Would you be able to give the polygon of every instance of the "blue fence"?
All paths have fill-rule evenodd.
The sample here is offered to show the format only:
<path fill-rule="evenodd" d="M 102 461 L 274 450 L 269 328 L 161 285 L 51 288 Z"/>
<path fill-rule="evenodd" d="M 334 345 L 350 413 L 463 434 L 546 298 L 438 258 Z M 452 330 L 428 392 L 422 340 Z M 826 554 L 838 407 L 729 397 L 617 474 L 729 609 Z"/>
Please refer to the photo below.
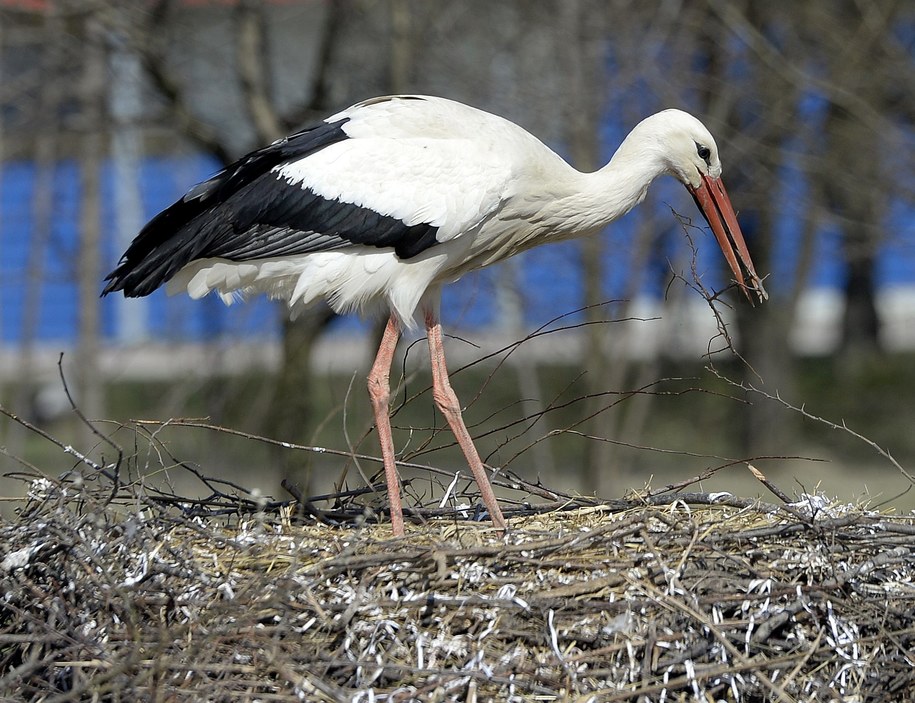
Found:
<path fill-rule="evenodd" d="M 0 338 L 4 344 L 15 345 L 29 329 L 38 341 L 72 342 L 77 334 L 76 283 L 79 259 L 80 178 L 76 162 L 64 161 L 42 174 L 32 162 L 5 163 L 0 174 Z M 158 291 L 145 300 L 129 302 L 146 318 L 149 337 L 159 340 L 192 341 L 228 335 L 256 338 L 277 336 L 282 313 L 274 303 L 261 299 L 227 308 L 213 295 L 200 302 Z M 520 256 L 514 270 L 524 291 L 524 315 L 528 324 L 537 325 L 582 305 L 581 256 L 578 241 L 538 248 Z M 204 156 L 177 158 L 147 158 L 139 166 L 139 186 L 145 218 L 151 217 L 219 167 Z M 878 259 L 878 286 L 915 286 L 915 211 L 899 203 L 892 203 L 886 216 L 887 239 Z M 496 276 L 508 275 L 508 269 L 496 267 L 469 276 L 445 290 L 443 315 L 450 322 L 465 327 L 488 325 L 497 319 Z M 787 172 L 784 179 L 786 196 L 779 201 L 782 214 L 773 248 L 775 262 L 767 286 L 775 297 L 790 285 L 798 257 L 804 187 L 799 174 Z M 660 217 L 667 225 L 640 278 L 642 292 L 660 297 L 670 272 L 670 261 L 681 260 L 688 254 L 681 227 L 672 215 Z M 630 287 L 630 257 L 624 253 L 635 244 L 635 213 L 614 224 L 608 233 L 606 299 L 621 298 Z M 816 264 L 808 282 L 811 287 L 839 288 L 844 276 L 838 231 L 825 229 L 816 234 Z M 114 168 L 107 162 L 102 169 L 102 229 L 106 270 L 112 268 L 121 252 L 115 241 Z M 704 229 L 694 234 L 699 251 L 698 265 L 706 283 L 720 282 L 720 254 L 712 236 Z M 692 204 L 682 201 L 682 188 L 668 178 L 652 186 L 653 201 L 667 210 L 667 203 L 684 203 L 678 210 L 698 220 Z M 111 341 L 119 339 L 114 299 L 101 299 L 104 335 Z M 38 284 L 37 320 L 25 320 L 30 283 Z M 50 209 L 40 210 L 35 191 L 50 183 Z M 752 246 L 753 219 L 742 214 L 743 222 Z M 361 323 L 344 319 L 337 324 L 343 328 Z"/>

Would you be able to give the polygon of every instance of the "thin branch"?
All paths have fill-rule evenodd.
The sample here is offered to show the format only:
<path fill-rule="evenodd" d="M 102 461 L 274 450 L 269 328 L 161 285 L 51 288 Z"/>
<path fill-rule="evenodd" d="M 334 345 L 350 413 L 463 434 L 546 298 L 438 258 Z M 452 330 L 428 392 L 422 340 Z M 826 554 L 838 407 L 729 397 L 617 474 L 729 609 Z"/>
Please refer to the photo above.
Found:
<path fill-rule="evenodd" d="M 160 0 L 155 3 L 147 14 L 148 21 L 134 37 L 134 47 L 155 87 L 168 104 L 178 131 L 194 141 L 203 150 L 213 155 L 224 165 L 232 161 L 233 155 L 227 147 L 221 134 L 208 123 L 196 116 L 191 109 L 185 91 L 177 77 L 170 69 L 166 58 L 169 52 L 169 37 L 162 31 L 162 27 L 167 25 L 167 19 L 174 5 L 173 0 Z"/>
<path fill-rule="evenodd" d="M 782 398 L 778 391 L 773 394 L 768 393 L 745 381 L 736 381 L 718 371 L 714 366 L 710 365 L 706 368 L 718 378 L 733 387 L 738 388 L 748 393 L 754 393 L 765 399 L 776 401 L 784 407 L 808 419 L 815 421 L 832 429 L 842 431 L 867 445 L 892 464 L 911 484 L 915 485 L 915 477 L 910 473 L 893 457 L 889 451 L 870 439 L 849 427 L 843 419 L 838 423 L 808 412 L 804 405 L 798 406 L 791 403 Z"/>

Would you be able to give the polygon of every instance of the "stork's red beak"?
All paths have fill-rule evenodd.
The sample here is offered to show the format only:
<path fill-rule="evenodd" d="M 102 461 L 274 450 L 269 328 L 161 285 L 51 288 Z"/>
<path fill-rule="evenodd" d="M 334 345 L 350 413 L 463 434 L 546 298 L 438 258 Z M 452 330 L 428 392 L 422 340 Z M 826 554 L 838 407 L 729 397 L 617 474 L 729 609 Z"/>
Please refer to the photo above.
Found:
<path fill-rule="evenodd" d="M 751 302 L 754 294 L 761 303 L 769 298 L 763 286 L 762 281 L 756 272 L 738 223 L 731 203 L 721 179 L 702 175 L 699 187 L 687 186 L 696 203 L 712 230 L 732 271 L 739 286 Z"/>

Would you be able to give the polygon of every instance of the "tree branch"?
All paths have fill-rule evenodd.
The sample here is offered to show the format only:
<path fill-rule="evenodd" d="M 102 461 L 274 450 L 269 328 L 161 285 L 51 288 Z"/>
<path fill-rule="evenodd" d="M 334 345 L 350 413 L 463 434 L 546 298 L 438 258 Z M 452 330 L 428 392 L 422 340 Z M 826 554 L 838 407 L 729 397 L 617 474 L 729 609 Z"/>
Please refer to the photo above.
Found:
<path fill-rule="evenodd" d="M 236 43 L 236 56 L 239 80 L 243 98 L 257 135 L 257 143 L 267 143 L 279 137 L 284 130 L 267 90 L 268 82 L 268 72 L 264 65 L 266 58 L 263 6 L 261 0 L 245 0 L 238 5 L 235 15 Z"/>

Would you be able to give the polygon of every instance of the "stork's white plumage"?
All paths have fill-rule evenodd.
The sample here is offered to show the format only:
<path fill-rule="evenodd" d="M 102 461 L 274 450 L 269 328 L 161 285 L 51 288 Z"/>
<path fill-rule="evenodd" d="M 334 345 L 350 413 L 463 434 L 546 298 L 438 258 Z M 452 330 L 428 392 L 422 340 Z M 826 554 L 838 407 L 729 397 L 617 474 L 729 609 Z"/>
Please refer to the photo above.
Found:
<path fill-rule="evenodd" d="M 215 290 L 228 303 L 236 296 L 263 292 L 288 302 L 293 312 L 323 297 L 339 312 L 383 307 L 389 314 L 388 324 L 368 380 L 387 481 L 394 533 L 403 535 L 403 518 L 389 416 L 389 371 L 400 332 L 419 316 L 425 321 L 432 359 L 433 397 L 452 428 L 479 485 L 482 498 L 497 528 L 504 529 L 505 522 L 448 380 L 439 321 L 440 288 L 469 271 L 486 266 L 537 245 L 595 233 L 642 201 L 653 178 L 669 173 L 685 184 L 711 227 L 742 292 L 763 301 L 768 297 L 757 275 L 723 184 L 717 146 L 709 131 L 695 118 L 679 110 L 667 110 L 646 118 L 633 129 L 606 167 L 589 174 L 578 172 L 531 134 L 508 120 L 447 99 L 422 96 L 392 96 L 365 101 L 327 118 L 324 122 L 249 154 L 193 189 L 145 226 L 109 276 L 103 294 L 122 290 L 126 296 L 145 296 L 167 281 L 170 292 L 184 289 L 195 299 Z"/>

